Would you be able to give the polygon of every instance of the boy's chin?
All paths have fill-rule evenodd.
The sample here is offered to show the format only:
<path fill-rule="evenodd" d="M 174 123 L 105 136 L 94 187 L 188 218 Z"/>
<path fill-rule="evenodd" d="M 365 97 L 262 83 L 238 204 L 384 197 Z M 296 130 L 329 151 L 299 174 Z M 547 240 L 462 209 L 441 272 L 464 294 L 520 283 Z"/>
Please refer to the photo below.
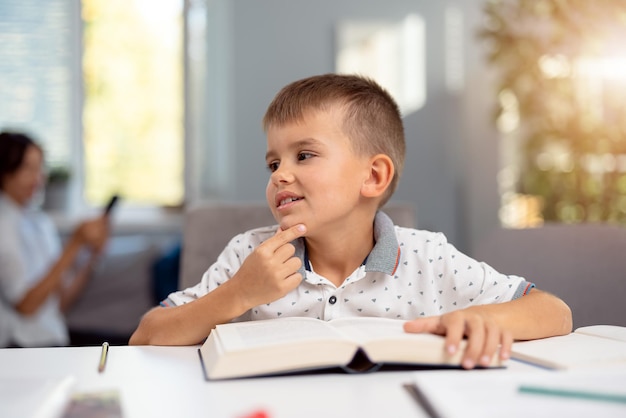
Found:
<path fill-rule="evenodd" d="M 284 231 L 295 225 L 295 223 L 286 221 L 285 220 L 281 220 L 279 223 L 279 225 L 280 229 Z"/>
<path fill-rule="evenodd" d="M 294 226 L 303 223 L 294 219 L 288 220 L 290 219 L 282 219 L 279 221 L 279 225 L 282 231 L 286 230 Z"/>

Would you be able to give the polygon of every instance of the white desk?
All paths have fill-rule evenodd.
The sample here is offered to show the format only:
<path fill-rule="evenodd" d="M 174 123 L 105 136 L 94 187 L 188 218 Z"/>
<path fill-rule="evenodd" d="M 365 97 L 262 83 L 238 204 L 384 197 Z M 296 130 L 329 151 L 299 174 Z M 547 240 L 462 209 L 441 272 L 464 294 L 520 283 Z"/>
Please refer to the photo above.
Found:
<path fill-rule="evenodd" d="M 17 349 L 0 349 L 0 379 L 4 381 L 20 378 L 61 378 L 72 374 L 76 379 L 75 391 L 88 391 L 116 389 L 120 392 L 124 418 L 163 417 L 210 417 L 243 418 L 258 410 L 264 410 L 270 418 L 369 417 L 427 417 L 426 413 L 421 410 L 402 385 L 413 380 L 414 372 L 381 372 L 357 375 L 335 374 L 262 378 L 215 382 L 204 381 L 196 347 L 155 347 L 111 346 L 105 371 L 99 374 L 97 370 L 101 347 Z M 507 369 L 484 371 L 451 371 L 448 373 L 508 373 L 515 371 L 549 372 L 511 360 Z"/>

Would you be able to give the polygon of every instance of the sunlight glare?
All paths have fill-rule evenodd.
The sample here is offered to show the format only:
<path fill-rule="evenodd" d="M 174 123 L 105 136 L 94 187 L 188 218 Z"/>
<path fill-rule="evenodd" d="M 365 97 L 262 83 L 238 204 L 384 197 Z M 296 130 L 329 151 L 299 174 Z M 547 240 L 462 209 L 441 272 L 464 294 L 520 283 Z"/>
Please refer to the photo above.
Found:
<path fill-rule="evenodd" d="M 608 81 L 619 81 L 626 84 L 626 56 L 621 56 L 610 56 L 595 58 L 584 57 L 578 60 L 576 66 L 577 70 L 577 74 L 583 77 L 601 77 Z"/>
<path fill-rule="evenodd" d="M 564 55 L 559 54 L 555 55 L 543 55 L 539 60 L 539 64 L 540 68 L 544 75 L 548 78 L 564 78 L 570 76 L 571 70 L 569 60 Z"/>

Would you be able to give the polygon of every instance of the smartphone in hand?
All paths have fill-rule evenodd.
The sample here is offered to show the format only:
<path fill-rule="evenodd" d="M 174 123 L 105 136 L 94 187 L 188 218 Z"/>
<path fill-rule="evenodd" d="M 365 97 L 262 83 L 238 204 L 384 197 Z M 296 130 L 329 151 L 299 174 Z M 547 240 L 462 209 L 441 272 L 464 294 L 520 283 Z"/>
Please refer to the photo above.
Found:
<path fill-rule="evenodd" d="M 116 205 L 119 199 L 119 195 L 116 194 L 111 197 L 104 210 L 104 215 L 107 216 L 108 216 Z"/>

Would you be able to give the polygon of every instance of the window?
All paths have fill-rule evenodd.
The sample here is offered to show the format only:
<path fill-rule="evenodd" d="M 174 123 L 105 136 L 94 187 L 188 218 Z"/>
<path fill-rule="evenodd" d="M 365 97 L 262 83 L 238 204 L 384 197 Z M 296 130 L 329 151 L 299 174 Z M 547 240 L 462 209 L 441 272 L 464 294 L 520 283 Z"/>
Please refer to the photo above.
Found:
<path fill-rule="evenodd" d="M 83 69 L 85 92 L 83 113 L 85 182 L 84 189 L 87 200 L 93 203 L 105 201 L 111 194 L 120 192 L 126 199 L 141 204 L 178 205 L 183 201 L 183 12 L 182 0 L 83 0 L 82 10 L 84 41 Z"/>
<path fill-rule="evenodd" d="M 73 8 L 68 0 L 53 0 L 42 2 L 35 0 L 0 1 L 0 129 L 23 130 L 34 136 L 41 144 L 45 150 L 49 165 L 70 165 L 72 150 L 71 143 L 72 127 L 75 122 L 72 116 L 75 105 L 74 99 L 68 86 L 75 75 L 73 61 L 72 39 L 77 33 Z"/>
<path fill-rule="evenodd" d="M 0 10 L 0 127 L 26 131 L 34 135 L 44 146 L 49 165 L 69 166 L 76 175 L 71 178 L 76 198 L 90 205 L 101 205 L 113 193 L 123 194 L 125 203 L 142 206 L 178 206 L 184 200 L 184 115 L 185 9 L 183 0 L 51 0 L 43 2 L 36 0 L 2 1 Z"/>
<path fill-rule="evenodd" d="M 404 117 L 420 109 L 426 101 L 425 72 L 425 30 L 423 18 L 412 13 L 399 22 L 350 20 L 339 22 L 337 29 L 337 38 L 336 71 L 340 73 L 351 73 L 367 75 L 385 87 L 397 102 Z"/>

